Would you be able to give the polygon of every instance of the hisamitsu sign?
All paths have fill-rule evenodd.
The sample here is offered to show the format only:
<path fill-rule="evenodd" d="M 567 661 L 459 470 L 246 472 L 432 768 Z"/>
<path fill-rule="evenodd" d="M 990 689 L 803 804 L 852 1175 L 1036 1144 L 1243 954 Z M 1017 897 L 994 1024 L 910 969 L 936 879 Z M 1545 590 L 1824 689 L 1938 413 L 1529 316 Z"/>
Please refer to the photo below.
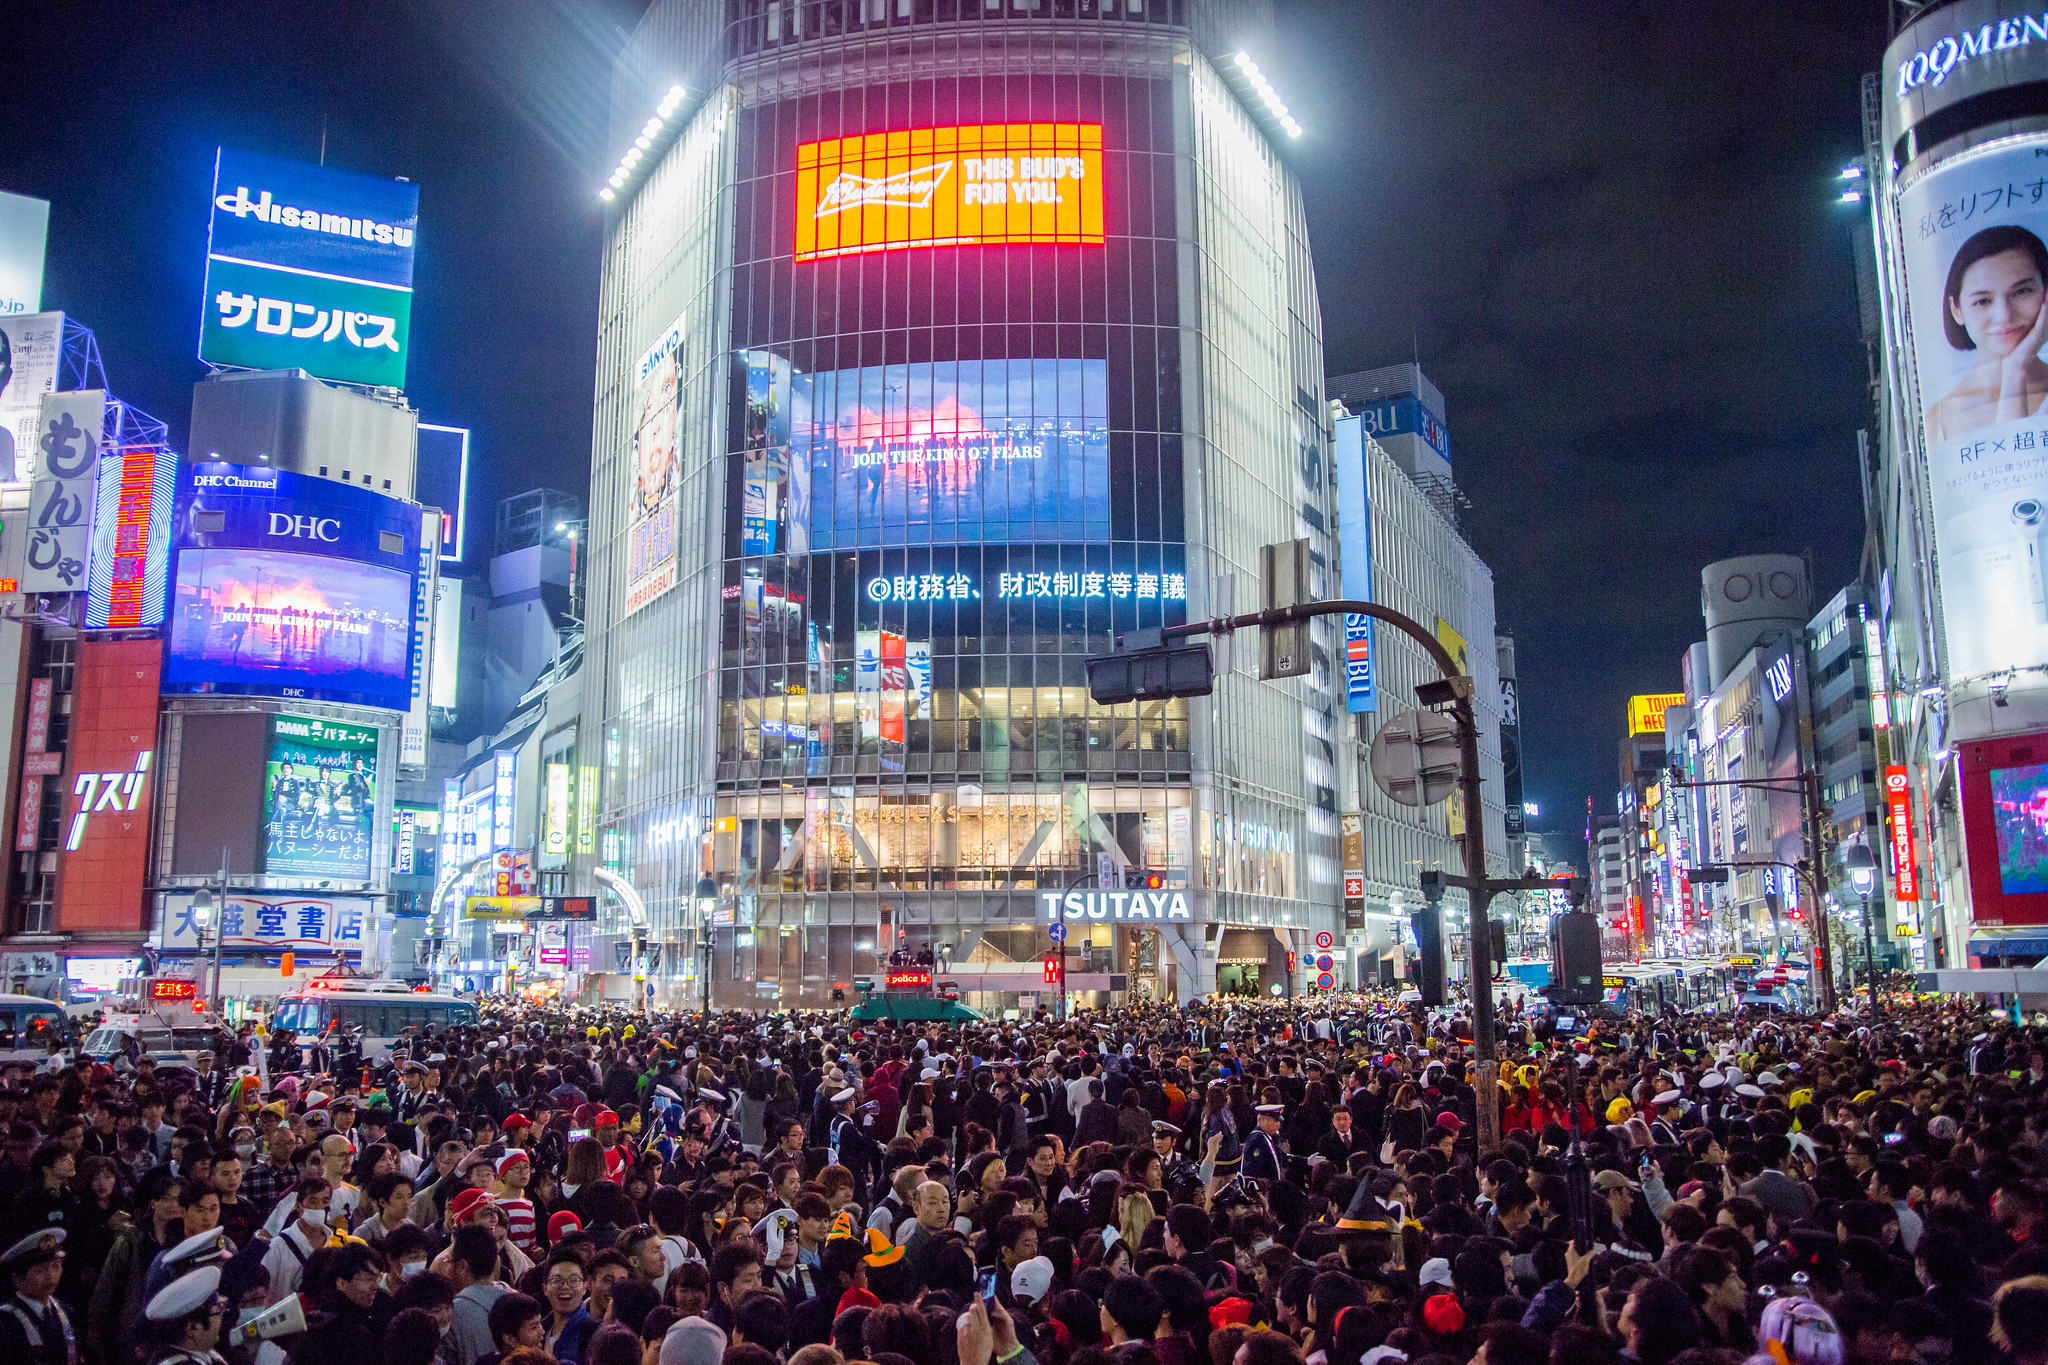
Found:
<path fill-rule="evenodd" d="M 221 147 L 217 152 L 199 356 L 210 364 L 257 369 L 299 368 L 326 379 L 396 388 L 404 387 L 419 189 L 408 182 L 286 161 Z"/>

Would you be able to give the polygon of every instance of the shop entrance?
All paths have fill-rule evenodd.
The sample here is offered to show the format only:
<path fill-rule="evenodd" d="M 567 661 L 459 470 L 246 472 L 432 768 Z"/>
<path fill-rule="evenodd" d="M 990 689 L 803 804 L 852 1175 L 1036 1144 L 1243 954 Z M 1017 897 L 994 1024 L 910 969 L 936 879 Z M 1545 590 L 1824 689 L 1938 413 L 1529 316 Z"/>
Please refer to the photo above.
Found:
<path fill-rule="evenodd" d="M 1261 979 L 1264 965 L 1263 961 L 1256 963 L 1218 963 L 1217 988 L 1220 994 L 1238 996 L 1262 996 Z"/>

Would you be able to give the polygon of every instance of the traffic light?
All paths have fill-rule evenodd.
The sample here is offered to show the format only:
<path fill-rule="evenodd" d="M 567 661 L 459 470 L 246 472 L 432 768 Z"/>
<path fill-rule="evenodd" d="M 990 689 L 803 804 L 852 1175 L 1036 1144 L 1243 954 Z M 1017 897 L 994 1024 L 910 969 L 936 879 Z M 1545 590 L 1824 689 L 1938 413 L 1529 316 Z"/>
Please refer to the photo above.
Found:
<path fill-rule="evenodd" d="M 1142 885 L 1145 889 L 1156 890 L 1163 887 L 1163 876 L 1156 872 L 1149 872 L 1143 875 Z"/>
<path fill-rule="evenodd" d="M 1499 921 L 1489 921 L 1491 961 L 1498 975 L 1507 960 L 1506 933 L 1506 925 Z"/>
<path fill-rule="evenodd" d="M 1417 945 L 1417 969 L 1415 979 L 1423 1006 L 1438 1006 L 1445 1003 L 1445 955 L 1439 911 L 1435 905 L 1431 905 L 1411 917 L 1411 926 Z"/>
<path fill-rule="evenodd" d="M 1058 985 L 1061 979 L 1062 971 L 1061 954 L 1054 952 L 1048 952 L 1044 960 L 1044 982 L 1048 985 Z"/>
<path fill-rule="evenodd" d="M 1553 999 L 1560 1005 L 1593 1005 L 1603 1002 L 1604 987 L 1598 918 L 1592 913 L 1576 911 L 1553 916 L 1551 922 L 1554 989 Z"/>
<path fill-rule="evenodd" d="M 1297 970 L 1297 959 L 1295 951 L 1289 950 L 1287 953 L 1287 972 L 1291 975 Z"/>
<path fill-rule="evenodd" d="M 1126 647 L 1113 654 L 1086 658 L 1085 665 L 1091 699 L 1100 704 L 1113 704 L 1137 700 L 1211 695 L 1213 688 L 1213 666 L 1209 644 L 1176 645 L 1152 644 L 1158 637 L 1158 630 L 1128 632 L 1123 638 Z"/>

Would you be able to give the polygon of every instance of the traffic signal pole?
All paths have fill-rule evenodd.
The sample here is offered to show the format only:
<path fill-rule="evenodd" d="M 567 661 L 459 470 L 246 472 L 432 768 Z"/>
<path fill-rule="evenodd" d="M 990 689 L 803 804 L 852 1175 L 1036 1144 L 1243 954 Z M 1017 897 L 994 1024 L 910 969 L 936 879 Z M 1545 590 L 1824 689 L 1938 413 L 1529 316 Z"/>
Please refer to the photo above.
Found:
<path fill-rule="evenodd" d="M 1203 634 L 1224 634 L 1243 628 L 1284 626 L 1323 615 L 1363 615 L 1384 622 L 1413 638 L 1440 670 L 1440 680 L 1417 687 L 1417 699 L 1428 707 L 1449 710 L 1458 740 L 1461 766 L 1460 790 L 1466 811 L 1465 832 L 1461 838 L 1465 874 L 1445 881 L 1468 890 L 1470 912 L 1468 957 L 1473 1015 L 1476 1151 L 1482 1155 L 1499 1149 L 1498 1061 L 1492 986 L 1491 940 L 1488 915 L 1494 889 L 1487 880 L 1473 679 L 1459 671 L 1455 660 L 1433 633 L 1400 612 L 1370 601 L 1344 600 L 1308 602 L 1257 612 L 1161 628 L 1162 641 Z"/>

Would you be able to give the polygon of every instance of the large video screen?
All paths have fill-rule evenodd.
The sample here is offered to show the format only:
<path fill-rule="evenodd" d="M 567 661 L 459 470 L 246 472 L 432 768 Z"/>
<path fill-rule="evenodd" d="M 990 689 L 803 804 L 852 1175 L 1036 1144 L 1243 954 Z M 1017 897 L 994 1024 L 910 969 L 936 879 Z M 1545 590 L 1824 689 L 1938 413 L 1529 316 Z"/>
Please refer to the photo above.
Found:
<path fill-rule="evenodd" d="M 749 369 L 749 411 L 764 406 L 752 391 L 758 382 L 788 383 L 788 458 L 749 453 L 748 476 L 764 483 L 745 541 L 754 553 L 791 553 L 917 545 L 1071 543 L 1108 539 L 1110 530 L 1106 361 L 1097 359 L 1009 359 L 889 365 L 789 377 L 772 369 Z M 764 523 L 788 528 L 787 545 L 759 529 Z M 779 412 L 761 428 L 772 441 L 782 423 Z"/>
<path fill-rule="evenodd" d="M 379 731 L 372 727 L 307 717 L 280 715 L 272 717 L 265 785 L 265 848 L 263 869 L 266 873 L 359 880 L 370 877 Z"/>
<path fill-rule="evenodd" d="M 169 678 L 184 691 L 222 691 L 312 697 L 405 710 L 409 702 L 409 644 L 412 603 L 412 576 L 380 565 L 285 551 L 224 547 L 181 550 L 173 590 Z"/>
<path fill-rule="evenodd" d="M 2048 764 L 1992 769 L 1989 773 L 1996 823 L 2000 876 L 2003 891 L 2008 895 L 2048 892 Z"/>

